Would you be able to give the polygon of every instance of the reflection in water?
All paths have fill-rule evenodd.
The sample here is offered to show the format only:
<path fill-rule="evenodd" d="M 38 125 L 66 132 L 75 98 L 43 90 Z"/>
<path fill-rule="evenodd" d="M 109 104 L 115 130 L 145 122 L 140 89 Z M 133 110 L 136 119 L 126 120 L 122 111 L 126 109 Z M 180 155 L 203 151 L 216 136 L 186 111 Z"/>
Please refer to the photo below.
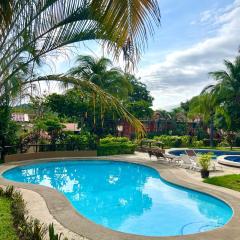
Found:
<path fill-rule="evenodd" d="M 19 167 L 9 171 L 4 174 L 6 178 L 22 182 L 44 185 L 54 188 L 63 193 L 77 210 L 86 217 L 95 222 L 115 230 L 131 233 L 153 236 L 169 236 L 192 233 L 209 230 L 222 225 L 228 221 L 231 217 L 232 213 L 231 209 L 223 202 L 212 197 L 171 184 L 166 182 L 160 178 L 158 173 L 153 169 L 140 165 L 108 161 L 61 161 L 55 162 Z"/>

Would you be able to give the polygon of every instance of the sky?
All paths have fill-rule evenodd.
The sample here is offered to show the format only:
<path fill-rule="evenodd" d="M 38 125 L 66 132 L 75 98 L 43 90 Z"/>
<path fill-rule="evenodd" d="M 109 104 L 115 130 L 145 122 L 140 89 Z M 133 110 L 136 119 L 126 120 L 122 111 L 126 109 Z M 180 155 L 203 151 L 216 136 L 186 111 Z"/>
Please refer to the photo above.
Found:
<path fill-rule="evenodd" d="M 146 84 L 148 89 L 154 98 L 153 109 L 161 109 L 170 110 L 183 102 L 200 93 L 203 88 L 207 85 L 215 81 L 209 77 L 208 73 L 212 71 L 224 69 L 223 59 L 233 60 L 237 56 L 240 43 L 240 0 L 159 0 L 159 4 L 161 12 L 161 27 L 156 29 L 154 37 L 149 40 L 147 49 L 143 54 L 135 74 L 140 77 L 142 82 Z M 51 71 L 55 73 L 63 72 L 73 66 L 75 57 L 72 51 L 68 56 L 62 55 L 56 58 L 52 62 L 54 67 L 51 67 Z M 74 51 L 79 54 L 91 54 L 100 57 L 102 54 L 101 48 L 97 43 L 91 42 L 85 45 L 81 45 Z M 52 89 L 57 90 L 53 86 Z"/>

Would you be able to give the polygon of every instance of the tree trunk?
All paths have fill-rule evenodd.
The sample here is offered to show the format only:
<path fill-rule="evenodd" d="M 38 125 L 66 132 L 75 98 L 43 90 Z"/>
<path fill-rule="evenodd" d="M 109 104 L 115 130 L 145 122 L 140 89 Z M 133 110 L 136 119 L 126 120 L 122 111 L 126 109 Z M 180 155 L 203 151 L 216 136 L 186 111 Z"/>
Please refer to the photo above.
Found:
<path fill-rule="evenodd" d="M 214 115 L 211 116 L 210 125 L 210 146 L 213 147 L 214 147 L 214 141 L 213 143 L 214 137 Z"/>

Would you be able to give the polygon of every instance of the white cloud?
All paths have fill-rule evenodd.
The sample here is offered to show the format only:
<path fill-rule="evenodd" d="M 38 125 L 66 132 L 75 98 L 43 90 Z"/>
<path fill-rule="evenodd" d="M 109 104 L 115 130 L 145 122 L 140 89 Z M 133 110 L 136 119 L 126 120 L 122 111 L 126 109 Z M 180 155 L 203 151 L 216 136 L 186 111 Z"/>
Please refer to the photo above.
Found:
<path fill-rule="evenodd" d="M 200 21 L 213 25 L 218 25 L 218 26 L 215 36 L 208 38 L 203 41 L 196 44 L 190 48 L 179 51 L 175 51 L 167 55 L 164 61 L 140 69 L 139 74 L 147 85 L 155 97 L 154 108 L 169 108 L 169 106 L 175 106 L 181 102 L 186 100 L 199 93 L 205 85 L 206 86 L 214 80 L 209 79 L 208 72 L 221 69 L 223 68 L 223 59 L 228 59 L 232 60 L 237 54 L 237 50 L 240 43 L 240 0 L 233 1 L 235 2 L 224 9 L 219 9 L 216 15 L 216 10 L 206 11 L 200 16 Z"/>

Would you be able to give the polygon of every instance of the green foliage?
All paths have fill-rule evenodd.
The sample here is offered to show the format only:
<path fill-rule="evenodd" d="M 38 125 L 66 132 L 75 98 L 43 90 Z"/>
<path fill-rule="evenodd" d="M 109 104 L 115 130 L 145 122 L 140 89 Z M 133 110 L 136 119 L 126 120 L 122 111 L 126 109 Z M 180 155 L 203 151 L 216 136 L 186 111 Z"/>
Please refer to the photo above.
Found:
<path fill-rule="evenodd" d="M 136 117 L 140 119 L 146 119 L 151 118 L 153 114 L 152 105 L 153 101 L 153 97 L 151 96 L 149 91 L 147 89 L 146 85 L 139 80 L 141 79 L 137 79 L 134 75 L 128 74 L 127 76 L 130 82 L 132 87 L 132 90 L 129 94 L 127 99 L 125 99 L 124 104 L 130 113 L 131 113 Z"/>
<path fill-rule="evenodd" d="M 213 154 L 211 153 L 207 153 L 205 154 L 199 154 L 198 157 L 198 162 L 202 169 L 202 170 L 207 171 L 209 169 L 211 162 L 211 158 L 212 160 Z"/>
<path fill-rule="evenodd" d="M 81 91 L 80 91 L 76 89 L 67 90 L 65 94 L 58 94 L 54 93 L 50 95 L 46 98 L 45 104 L 54 112 L 58 114 L 61 118 L 67 117 L 69 120 L 74 121 L 79 121 L 79 118 L 84 118 L 86 113 L 89 109 L 88 102 L 88 100 L 83 98 Z"/>
<path fill-rule="evenodd" d="M 0 147 L 16 145 L 20 143 L 19 142 L 18 133 L 20 128 L 19 125 L 15 122 L 11 120 L 11 110 L 9 106 L 7 104 L 0 102 Z"/>
<path fill-rule="evenodd" d="M 10 212 L 11 202 L 11 200 L 7 198 L 0 195 L 0 239 L 3 240 L 19 240 L 14 228 L 13 227 L 13 218 Z M 0 188 L 1 192 L 4 190 Z"/>
<path fill-rule="evenodd" d="M 110 59 L 102 58 L 98 59 L 91 56 L 79 56 L 78 61 L 79 65 L 69 71 L 71 75 L 80 77 L 88 82 L 93 83 L 105 90 L 107 92 L 112 94 L 118 98 L 129 113 L 130 112 L 135 117 L 140 119 L 151 118 L 153 111 L 151 107 L 153 99 L 151 96 L 149 91 L 147 91 L 146 86 L 132 75 L 124 73 L 120 70 L 116 68 L 107 69 L 107 67 L 110 63 Z M 109 101 L 107 105 L 102 103 L 96 95 L 93 99 L 93 93 L 83 94 L 83 91 L 75 88 L 67 91 L 64 95 L 54 94 L 47 97 L 46 104 L 52 111 L 58 114 L 60 118 L 66 117 L 72 121 L 78 122 L 80 127 L 86 131 L 89 131 L 102 137 L 110 134 L 114 135 L 116 132 L 117 119 L 124 119 L 124 118 L 115 107 L 109 107 Z"/>
<path fill-rule="evenodd" d="M 104 57 L 98 58 L 94 57 L 90 55 L 79 55 L 77 59 L 77 66 L 69 70 L 69 74 L 73 76 L 78 77 L 83 80 L 89 81 L 95 84 L 100 87 L 105 91 L 109 93 L 119 99 L 125 99 L 129 94 L 132 90 L 132 86 L 127 77 L 125 73 L 119 68 L 112 68 L 113 64 L 110 59 Z"/>
<path fill-rule="evenodd" d="M 161 136 L 156 136 L 155 135 L 154 140 L 159 141 L 161 141 L 164 145 L 166 147 L 181 147 L 182 143 L 182 140 L 180 136 L 173 136 L 163 135 Z"/>
<path fill-rule="evenodd" d="M 202 140 L 203 142 L 203 146 L 209 147 L 210 145 L 211 140 L 209 139 L 204 139 Z M 216 147 L 219 143 L 219 139 L 214 139 L 212 140 L 213 142 L 213 146 L 211 147 Z"/>
<path fill-rule="evenodd" d="M 95 149 L 96 147 L 96 140 L 97 140 L 95 135 L 91 134 L 88 132 L 82 132 L 79 134 L 75 134 L 69 133 L 71 134 L 65 134 L 60 142 L 62 144 L 66 144 L 73 145 L 74 147 L 74 149 L 80 150 Z"/>
<path fill-rule="evenodd" d="M 132 142 L 127 138 L 123 137 L 105 137 L 107 138 L 100 139 L 100 143 L 97 150 L 99 156 L 115 155 L 122 154 L 130 154 L 134 153 L 135 150 L 137 145 Z"/>
<path fill-rule="evenodd" d="M 0 187 L 0 205 L 1 213 L 4 210 L 7 210 L 5 217 L 1 219 L 2 215 L 0 216 L 1 222 L 0 231 L 0 235 L 1 239 L 11 240 L 15 240 L 19 239 L 24 240 L 45 240 L 48 232 L 49 234 L 49 240 L 61 240 L 62 234 L 56 234 L 54 230 L 53 224 L 50 224 L 48 229 L 45 224 L 41 223 L 38 219 L 30 218 L 27 216 L 28 212 L 26 208 L 26 204 L 20 192 L 15 190 L 13 186 L 8 186 L 5 190 Z M 8 208 L 6 209 L 1 208 L 2 198 L 8 204 Z M 14 227 L 18 237 L 14 233 L 14 229 L 10 226 L 11 220 Z M 4 236 L 2 232 L 1 227 L 4 227 Z M 11 218 L 9 215 L 11 212 Z M 67 240 L 67 238 L 62 239 Z"/>
<path fill-rule="evenodd" d="M 197 137 L 191 137 L 186 135 L 184 136 L 176 136 L 162 135 L 160 136 L 156 136 L 153 138 L 154 140 L 162 142 L 165 148 L 176 148 L 180 147 L 184 148 L 185 147 L 189 147 L 200 148 L 204 146 L 203 141 L 201 140 L 197 140 Z"/>
<path fill-rule="evenodd" d="M 129 139 L 126 137 L 118 137 L 108 136 L 102 139 L 100 139 L 100 145 L 101 143 L 103 144 L 110 143 L 114 143 L 112 142 L 117 143 L 124 143 L 129 142 Z"/>
<path fill-rule="evenodd" d="M 45 115 L 44 118 L 36 119 L 34 125 L 34 131 L 37 132 L 43 131 L 47 131 L 48 133 L 51 137 L 51 143 L 54 144 L 55 144 L 59 137 L 60 137 L 62 129 L 65 127 L 63 126 L 65 125 L 61 124 L 60 120 L 57 116 L 47 114 L 49 115 Z"/>
<path fill-rule="evenodd" d="M 129 112 L 131 113 L 136 117 L 140 119 L 152 118 L 150 117 L 153 115 L 153 111 L 151 107 L 153 105 L 147 101 L 141 100 L 140 101 L 130 102 L 127 103 L 126 106 Z"/>
<path fill-rule="evenodd" d="M 202 140 L 197 141 L 199 140 L 196 140 L 192 142 L 192 147 L 197 148 L 201 148 L 205 145 L 204 144 Z"/>
<path fill-rule="evenodd" d="M 87 88 L 92 90 L 91 93 L 99 98 L 103 103 L 103 99 L 123 117 L 130 122 L 141 135 L 143 134 L 143 129 L 140 122 L 126 111 L 125 109 L 114 97 L 98 88 L 93 84 L 89 84 L 80 78 L 74 79 L 68 75 L 51 75 L 40 77 L 35 74 L 35 67 L 40 65 L 50 52 L 57 54 L 59 49 L 71 44 L 92 40 L 99 40 L 117 59 L 123 55 L 125 62 L 126 70 L 135 65 L 147 41 L 149 35 L 152 35 L 154 25 L 160 26 L 160 11 L 156 0 L 150 0 L 137 5 L 131 4 L 127 4 L 120 0 L 116 0 L 112 1 L 108 0 L 100 1 L 96 0 L 86 1 L 82 0 L 54 1 L 31 0 L 27 1 L 11 1 L 1 1 L 0 22 L 0 30 L 1 34 L 0 43 L 1 48 L 0 69 L 0 105 L 6 101 L 5 105 L 9 107 L 16 98 L 25 94 L 30 86 L 33 91 L 34 83 L 41 81 L 58 81 L 65 85 L 71 84 L 85 92 Z M 0 124 L 1 128 L 4 130 L 4 134 L 0 134 L 1 145 L 6 142 L 4 137 L 8 130 L 7 122 L 3 121 L 4 124 Z M 0 121 L 2 118 L 2 113 L 0 113 Z M 118 88 L 119 92 L 123 89 Z M 114 87 L 110 85 L 115 91 Z"/>
<path fill-rule="evenodd" d="M 229 147 L 229 144 L 227 140 L 225 139 L 224 139 L 216 146 L 221 147 Z"/>
<path fill-rule="evenodd" d="M 207 90 L 211 91 L 212 95 L 217 96 L 219 104 L 222 110 L 219 114 L 223 116 L 218 119 L 218 123 L 221 128 L 227 131 L 235 131 L 240 130 L 240 124 L 239 113 L 240 101 L 239 103 L 240 95 L 240 56 L 237 56 L 235 60 L 231 62 L 227 60 L 224 60 L 225 69 L 209 73 L 217 82 L 215 85 L 211 85 L 206 88 Z"/>
<path fill-rule="evenodd" d="M 52 224 L 54 223 L 50 224 L 48 228 L 49 234 L 49 240 L 61 240 L 63 236 L 63 235 L 64 234 L 60 233 L 61 234 L 55 233 L 54 225 Z M 67 240 L 67 238 L 62 239 L 65 240 Z"/>

